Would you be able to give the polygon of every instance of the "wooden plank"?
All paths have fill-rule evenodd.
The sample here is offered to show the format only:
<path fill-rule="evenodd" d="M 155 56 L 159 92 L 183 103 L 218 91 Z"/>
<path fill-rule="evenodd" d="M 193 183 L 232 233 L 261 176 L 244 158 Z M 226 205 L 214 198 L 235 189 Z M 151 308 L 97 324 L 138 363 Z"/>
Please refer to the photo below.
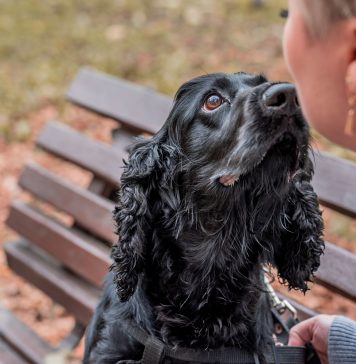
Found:
<path fill-rule="evenodd" d="M 312 158 L 315 158 L 315 175 L 312 182 L 319 197 L 321 202 L 325 205 L 354 218 L 356 217 L 356 163 L 336 157 L 335 157 L 323 152 L 318 153 L 316 151 Z"/>
<path fill-rule="evenodd" d="M 356 300 L 356 286 L 355 282 L 356 276 L 356 255 L 333 244 L 327 243 L 325 253 L 321 258 L 321 264 L 316 274 L 316 281 L 320 284 L 346 297 L 355 302 Z"/>
<path fill-rule="evenodd" d="M 112 131 L 112 146 L 124 155 L 126 156 L 128 150 L 128 146 L 133 144 L 135 135 L 127 129 L 118 127 Z M 96 194 L 107 198 L 111 198 L 113 191 L 117 191 L 117 185 L 113 186 L 113 184 L 107 183 L 103 180 L 96 177 L 92 179 L 92 180 L 89 186 L 88 185 L 88 190 Z"/>
<path fill-rule="evenodd" d="M 118 129 L 114 129 L 111 134 L 112 134 L 112 144 L 114 148 L 120 148 L 120 150 L 128 151 L 130 146 L 135 142 L 135 137 L 136 139 L 138 135 L 131 132 L 127 129 L 119 128 Z"/>
<path fill-rule="evenodd" d="M 0 339 L 0 364 L 33 364 L 22 358 L 18 355 L 18 354 L 14 352 L 10 346 L 5 342 Z"/>
<path fill-rule="evenodd" d="M 128 156 L 122 150 L 118 150 L 107 145 L 90 139 L 77 132 L 72 129 L 57 123 L 50 123 L 45 129 L 39 138 L 38 143 L 41 147 L 90 171 L 115 185 L 119 183 L 122 170 L 122 159 Z M 318 195 L 322 203 L 335 209 L 352 217 L 356 217 L 356 185 L 352 182 L 356 180 L 356 164 L 351 162 L 322 153 L 316 153 L 315 158 L 316 172 L 313 180 L 313 184 Z"/>
<path fill-rule="evenodd" d="M 21 322 L 7 310 L 0 306 L 0 337 L 5 341 L 24 358 L 32 363 L 40 364 L 44 362 L 44 358 L 54 350 L 44 341 L 39 337 L 29 328 Z"/>
<path fill-rule="evenodd" d="M 42 148 L 57 156 L 69 161 L 90 171 L 95 175 L 100 177 L 114 185 L 118 185 L 121 177 L 122 170 L 121 166 L 123 165 L 122 160 L 126 157 L 126 153 L 116 148 L 112 148 L 110 145 L 100 142 L 91 139 L 69 127 L 59 123 L 54 122 L 50 122 L 45 128 L 37 140 L 37 144 Z"/>
<path fill-rule="evenodd" d="M 86 236 L 82 237 L 79 233 L 69 229 L 50 219 L 24 204 L 16 201 L 11 208 L 7 224 L 20 234 L 47 251 L 90 282 L 100 287 L 103 278 L 107 272 L 107 268 L 110 264 L 109 251 L 93 240 Z M 353 300 L 356 300 L 356 287 L 354 284 L 354 278 L 356 275 L 356 256 L 353 254 L 343 249 L 327 243 L 326 253 L 322 258 L 322 264 L 316 276 L 319 283 Z M 90 266 L 90 271 L 86 268 Z"/>
<path fill-rule="evenodd" d="M 103 279 L 106 274 L 111 263 L 109 248 L 100 243 L 93 238 L 86 235 L 80 234 L 48 217 L 21 202 L 14 202 L 11 207 L 9 216 L 7 220 L 7 225 L 13 229 L 19 234 L 38 246 L 56 258 L 63 264 L 97 287 L 101 287 Z"/>
<path fill-rule="evenodd" d="M 72 102 L 102 115 L 118 120 L 121 124 L 127 128 L 136 130 L 137 133 L 146 132 L 154 134 L 160 129 L 167 117 L 172 106 L 172 99 L 162 95 L 149 88 L 125 81 L 92 69 L 85 68 L 80 71 L 71 85 L 66 95 L 67 99 Z"/>
<path fill-rule="evenodd" d="M 6 243 L 4 247 L 9 267 L 17 274 L 44 292 L 56 302 L 60 304 L 80 322 L 85 325 L 89 323 L 97 303 L 100 295 L 100 291 L 68 271 L 64 270 L 57 261 L 24 240 L 21 241 Z"/>
<path fill-rule="evenodd" d="M 112 212 L 114 208 L 114 203 L 91 192 L 66 181 L 62 178 L 52 173 L 46 169 L 34 163 L 30 163 L 25 168 L 20 176 L 19 185 L 24 189 L 42 200 L 51 204 L 58 209 L 67 213 L 75 219 L 76 223 L 95 235 L 100 237 L 111 243 L 115 240 Z"/>
<path fill-rule="evenodd" d="M 121 166 L 123 158 L 127 157 L 126 153 L 122 150 L 118 150 L 106 144 L 91 140 L 70 128 L 57 123 L 50 123 L 45 129 L 38 140 L 38 144 L 43 148 L 82 167 L 92 171 L 95 175 L 99 176 L 115 185 L 119 183 L 122 170 Z M 313 180 L 313 184 L 318 195 L 322 203 L 336 210 L 346 214 L 352 217 L 356 217 L 356 185 L 352 182 L 356 180 L 356 164 L 324 153 L 315 153 L 315 166 L 316 172 Z"/>

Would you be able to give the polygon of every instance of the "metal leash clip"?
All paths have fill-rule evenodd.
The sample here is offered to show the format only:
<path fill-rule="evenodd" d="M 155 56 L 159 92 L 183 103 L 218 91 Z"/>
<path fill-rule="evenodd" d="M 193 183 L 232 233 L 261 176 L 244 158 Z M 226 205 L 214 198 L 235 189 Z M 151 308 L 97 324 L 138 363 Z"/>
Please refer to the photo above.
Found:
<path fill-rule="evenodd" d="M 279 322 L 281 330 L 284 330 L 288 335 L 290 328 L 299 322 L 296 309 L 285 299 L 281 300 L 277 295 L 275 291 L 271 285 L 268 279 L 267 275 L 269 271 L 265 266 L 263 269 L 265 273 L 264 276 L 264 281 L 266 288 L 267 292 L 269 295 L 272 306 L 272 312 L 274 309 L 276 313 L 274 316 Z M 306 363 L 311 364 L 321 364 L 320 360 L 315 350 L 311 344 L 306 344 Z M 287 320 L 283 320 L 282 316 L 287 310 L 292 316 Z M 287 340 L 284 345 L 287 345 L 288 340 Z M 275 334 L 279 333 L 275 330 Z"/>
<path fill-rule="evenodd" d="M 292 315 L 293 319 L 297 320 L 298 319 L 296 310 L 290 303 L 290 302 L 285 299 L 281 300 L 277 295 L 267 278 L 265 274 L 264 277 L 264 282 L 266 286 L 268 292 L 273 306 L 281 316 L 282 315 L 286 312 L 287 309 Z"/>

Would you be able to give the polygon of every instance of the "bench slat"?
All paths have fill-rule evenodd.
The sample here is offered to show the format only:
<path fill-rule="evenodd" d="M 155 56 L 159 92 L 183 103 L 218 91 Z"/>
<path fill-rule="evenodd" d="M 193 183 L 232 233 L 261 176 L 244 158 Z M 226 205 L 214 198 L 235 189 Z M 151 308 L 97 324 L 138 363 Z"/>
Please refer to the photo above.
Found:
<path fill-rule="evenodd" d="M 94 141 L 84 136 L 70 128 L 57 123 L 51 123 L 45 128 L 38 141 L 39 146 L 58 156 L 68 160 L 78 165 L 91 171 L 95 174 L 105 179 L 115 185 L 119 183 L 122 170 L 122 159 L 126 157 L 126 153 L 103 143 Z M 356 217 L 356 185 L 352 182 L 356 180 L 356 164 L 342 159 L 331 156 L 325 153 L 315 153 L 315 160 L 316 172 L 313 180 L 313 184 L 320 199 L 323 204 L 352 217 Z"/>
<path fill-rule="evenodd" d="M 7 343 L 24 357 L 32 363 L 43 363 L 45 357 L 54 350 L 31 330 L 7 310 L 0 306 L 0 337 L 4 339 Z M 26 343 L 26 345 L 22 344 Z"/>
<path fill-rule="evenodd" d="M 77 278 L 64 271 L 56 264 L 51 263 L 51 260 L 48 261 L 30 245 L 24 241 L 13 243 L 6 243 L 5 250 L 9 266 L 13 270 L 28 281 L 42 290 L 64 307 L 75 315 L 80 314 L 79 320 L 84 324 L 88 324 L 96 306 L 99 296 L 99 292 L 89 294 L 90 298 L 88 302 L 88 292 L 86 292 L 84 281 L 76 284 Z M 305 319 L 310 317 L 315 314 L 315 311 L 309 309 L 289 298 L 287 298 L 297 310 L 300 319 Z M 282 298 L 286 298 L 283 294 L 277 293 Z M 71 292 L 75 293 L 73 298 Z"/>
<path fill-rule="evenodd" d="M 103 278 L 107 272 L 111 262 L 109 248 L 88 236 L 84 237 L 67 227 L 46 216 L 21 202 L 14 202 L 11 207 L 9 216 L 6 224 L 22 236 L 46 251 L 52 255 L 69 268 L 98 287 L 102 287 Z"/>
<path fill-rule="evenodd" d="M 104 239 L 111 243 L 114 241 L 114 225 L 112 216 L 112 212 L 114 208 L 114 203 L 91 192 L 75 185 L 52 173 L 46 169 L 34 163 L 31 163 L 25 167 L 20 177 L 19 185 L 24 189 L 42 200 L 51 204 L 60 210 L 65 212 L 74 218 L 76 222 L 87 230 Z"/>
<path fill-rule="evenodd" d="M 19 356 L 17 353 L 13 352 L 11 347 L 5 342 L 0 339 L 0 364 L 32 364 L 27 361 Z"/>
<path fill-rule="evenodd" d="M 356 302 L 356 286 L 355 282 L 356 274 L 356 255 L 344 249 L 329 243 L 326 243 L 326 248 L 325 253 L 321 258 L 321 265 L 316 274 L 317 282 L 334 291 Z"/>
<path fill-rule="evenodd" d="M 110 263 L 109 250 L 84 238 L 79 234 L 74 232 L 34 210 L 23 203 L 15 202 L 12 207 L 7 224 L 25 237 L 49 252 L 73 270 L 93 283 L 100 287 L 104 276 Z M 354 284 L 354 278 L 356 275 L 356 256 L 350 252 L 343 249 L 327 243 L 325 255 L 322 258 L 322 264 L 316 275 L 319 283 L 353 300 L 356 300 L 356 288 Z M 88 266 L 92 267 L 89 271 Z"/>
<path fill-rule="evenodd" d="M 356 163 L 332 156 L 326 153 L 315 153 L 315 175 L 313 179 L 313 185 L 322 203 L 327 206 L 349 216 L 356 218 Z"/>
<path fill-rule="evenodd" d="M 45 128 L 37 140 L 37 144 L 42 148 L 55 155 L 71 162 L 94 173 L 94 175 L 98 176 L 115 185 L 119 184 L 122 171 L 122 159 L 126 157 L 126 153 L 114 148 L 107 144 L 93 140 L 85 136 L 71 128 L 62 124 L 54 122 L 50 122 Z"/>
<path fill-rule="evenodd" d="M 24 240 L 21 241 L 6 243 L 4 247 L 9 267 L 15 272 L 44 292 L 56 302 L 63 306 L 65 309 L 76 317 L 78 321 L 85 325 L 88 324 L 98 301 L 101 292 L 77 277 L 77 276 L 63 269 L 58 262 Z"/>
<path fill-rule="evenodd" d="M 138 85 L 88 68 L 85 68 L 80 70 L 70 87 L 66 95 L 67 99 L 72 102 L 102 115 L 118 120 L 124 126 L 130 129 L 134 129 L 137 133 L 146 132 L 154 134 L 160 129 L 168 115 L 172 105 L 172 99 L 157 92 L 149 88 Z"/>

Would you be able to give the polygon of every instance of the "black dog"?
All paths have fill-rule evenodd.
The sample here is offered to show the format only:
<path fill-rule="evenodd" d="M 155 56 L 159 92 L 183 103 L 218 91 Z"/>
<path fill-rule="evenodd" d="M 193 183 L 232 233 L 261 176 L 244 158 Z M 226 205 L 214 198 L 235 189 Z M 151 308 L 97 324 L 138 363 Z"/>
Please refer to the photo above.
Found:
<path fill-rule="evenodd" d="M 206 350 L 224 347 L 238 347 L 261 356 L 272 335 L 270 310 L 262 279 L 261 266 L 270 263 L 278 269 L 280 279 L 292 288 L 306 291 L 308 282 L 319 265 L 324 246 L 322 238 L 323 224 L 316 195 L 310 183 L 313 167 L 309 156 L 309 129 L 301 113 L 294 86 L 286 83 L 270 83 L 262 76 L 240 73 L 232 75 L 218 74 L 204 75 L 185 83 L 177 92 L 174 106 L 163 128 L 151 140 L 140 140 L 133 148 L 123 174 L 119 204 L 114 215 L 118 226 L 119 243 L 112 250 L 113 266 L 107 282 L 105 291 L 87 333 L 85 363 L 124 363 L 142 359 L 143 346 L 125 331 L 125 322 L 132 319 L 145 330 L 171 346 Z"/>

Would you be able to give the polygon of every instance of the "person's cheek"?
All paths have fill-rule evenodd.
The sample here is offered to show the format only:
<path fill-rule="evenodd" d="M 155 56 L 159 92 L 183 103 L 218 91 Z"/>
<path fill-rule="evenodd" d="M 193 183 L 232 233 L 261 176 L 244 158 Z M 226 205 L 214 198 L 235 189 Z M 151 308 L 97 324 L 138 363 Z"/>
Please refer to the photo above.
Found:
<path fill-rule="evenodd" d="M 301 20 L 298 14 L 292 13 L 286 22 L 283 40 L 283 48 L 286 64 L 291 75 L 294 79 L 297 84 L 301 82 L 301 79 L 303 75 L 303 61 L 305 46 L 303 38 L 303 31 L 302 27 Z"/>
<path fill-rule="evenodd" d="M 293 69 L 290 62 L 292 49 L 291 48 L 291 31 L 290 20 L 287 20 L 284 30 L 283 39 L 283 52 L 285 61 L 288 69 L 292 76 L 293 76 Z"/>
<path fill-rule="evenodd" d="M 286 23 L 283 38 L 283 51 L 286 64 L 289 71 L 297 88 L 298 97 L 305 114 L 309 113 L 309 105 L 304 100 L 308 98 L 305 94 L 309 88 L 308 74 L 308 66 L 305 70 L 306 61 L 307 63 L 308 54 L 304 36 L 305 32 L 301 17 L 293 12 L 292 12 Z"/>

